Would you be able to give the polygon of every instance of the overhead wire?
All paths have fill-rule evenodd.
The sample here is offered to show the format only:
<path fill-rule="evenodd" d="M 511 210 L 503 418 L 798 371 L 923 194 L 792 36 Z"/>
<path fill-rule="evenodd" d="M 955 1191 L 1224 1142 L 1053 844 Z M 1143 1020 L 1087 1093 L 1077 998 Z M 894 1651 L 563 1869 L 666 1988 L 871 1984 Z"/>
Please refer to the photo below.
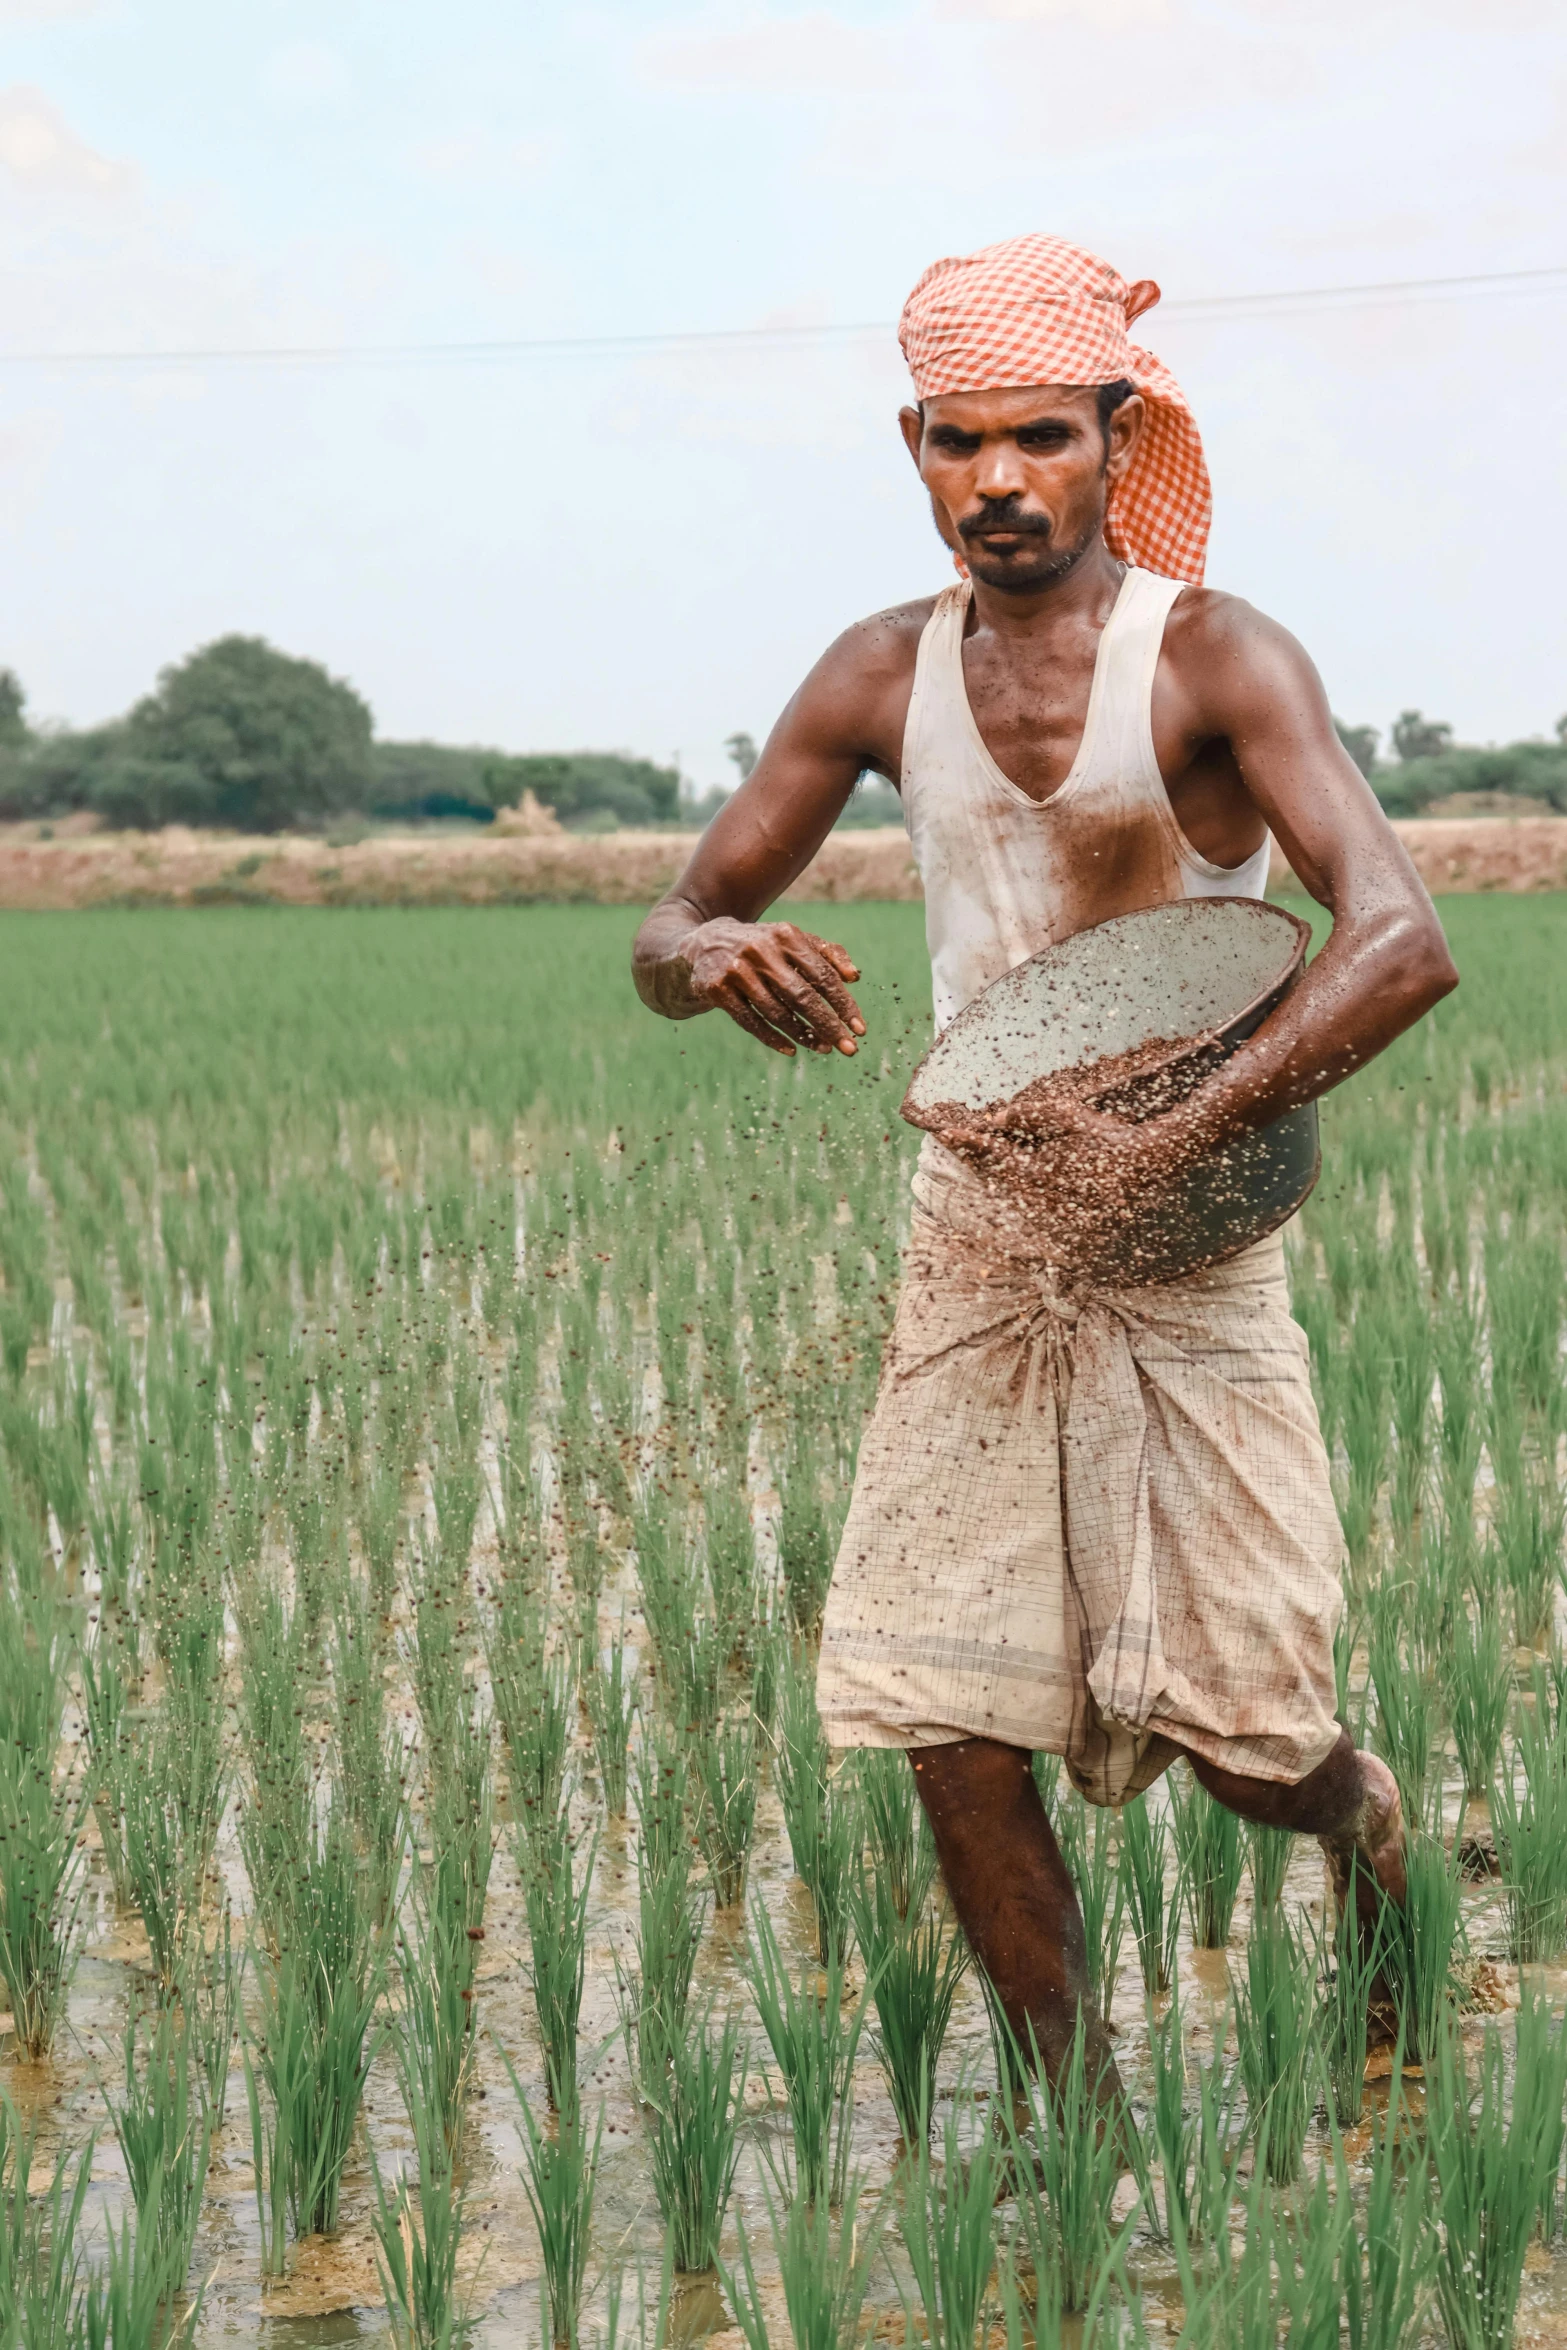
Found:
<path fill-rule="evenodd" d="M 784 324 L 720 329 L 524 338 L 437 339 L 379 343 L 221 346 L 104 349 L 0 350 L 0 368 L 157 368 L 251 364 L 321 366 L 431 361 L 504 361 L 557 356 L 823 344 L 894 332 L 893 320 L 836 324 Z M 1159 304 L 1159 318 L 1180 317 L 1196 321 L 1330 309 L 1392 307 L 1407 303 L 1567 291 L 1566 265 L 1172 299 Z"/>

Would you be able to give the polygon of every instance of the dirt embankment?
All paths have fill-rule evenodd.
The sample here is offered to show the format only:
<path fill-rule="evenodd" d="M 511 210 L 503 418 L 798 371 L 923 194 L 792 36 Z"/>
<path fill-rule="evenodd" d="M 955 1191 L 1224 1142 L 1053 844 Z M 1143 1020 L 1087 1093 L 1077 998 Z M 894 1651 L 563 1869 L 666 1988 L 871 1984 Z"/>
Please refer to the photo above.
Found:
<path fill-rule="evenodd" d="M 384 834 L 341 846 L 310 838 L 255 839 L 171 828 L 158 834 L 56 833 L 30 825 L 0 827 L 0 909 L 66 910 L 96 906 L 238 904 L 334 905 L 583 903 L 648 904 L 675 880 L 691 850 L 693 836 L 662 831 L 580 836 L 556 828 L 453 834 Z M 1394 825 L 1431 891 L 1525 891 L 1567 888 L 1567 817 L 1412 819 Z M 921 894 L 904 832 L 893 829 L 835 834 L 786 897 L 821 902 L 918 899 Z M 1286 881 L 1289 867 L 1275 854 L 1273 880 Z"/>

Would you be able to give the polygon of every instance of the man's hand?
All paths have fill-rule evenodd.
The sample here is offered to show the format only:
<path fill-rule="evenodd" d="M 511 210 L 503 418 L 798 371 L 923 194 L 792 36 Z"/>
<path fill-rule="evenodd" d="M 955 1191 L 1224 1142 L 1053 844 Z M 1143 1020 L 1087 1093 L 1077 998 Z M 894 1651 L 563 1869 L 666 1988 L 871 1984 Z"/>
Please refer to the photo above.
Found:
<path fill-rule="evenodd" d="M 693 1005 L 724 1010 L 745 1031 L 778 1052 L 791 1056 L 799 1045 L 815 1051 L 854 1054 L 866 1025 L 845 982 L 859 979 L 859 970 L 845 949 L 788 923 L 749 923 L 722 916 L 691 929 L 679 944 L 678 957 L 688 973 L 687 991 Z"/>

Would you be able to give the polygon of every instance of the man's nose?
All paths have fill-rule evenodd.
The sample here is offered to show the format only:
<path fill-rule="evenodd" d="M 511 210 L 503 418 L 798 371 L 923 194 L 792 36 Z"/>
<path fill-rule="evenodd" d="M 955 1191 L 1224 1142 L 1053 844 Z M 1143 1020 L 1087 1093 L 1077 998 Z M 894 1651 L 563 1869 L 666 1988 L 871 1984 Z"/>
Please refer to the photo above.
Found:
<path fill-rule="evenodd" d="M 984 445 L 979 456 L 975 485 L 978 494 L 985 498 L 998 501 L 1019 495 L 1026 487 L 1026 475 L 1016 443 L 1008 438 Z"/>

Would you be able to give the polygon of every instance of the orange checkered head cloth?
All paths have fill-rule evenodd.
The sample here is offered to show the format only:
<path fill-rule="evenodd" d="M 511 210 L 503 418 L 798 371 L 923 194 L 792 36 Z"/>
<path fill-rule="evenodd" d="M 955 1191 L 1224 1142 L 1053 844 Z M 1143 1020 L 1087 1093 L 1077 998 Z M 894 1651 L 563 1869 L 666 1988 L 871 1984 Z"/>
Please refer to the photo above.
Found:
<path fill-rule="evenodd" d="M 1128 339 L 1128 325 L 1160 298 L 1151 280 L 1131 286 L 1102 259 L 1055 236 L 1029 234 L 931 264 L 905 302 L 898 333 L 918 397 L 1048 384 L 1095 385 L 1129 378 L 1146 402 L 1146 422 L 1133 461 L 1112 492 L 1105 528 L 1106 543 L 1122 560 L 1192 584 L 1201 584 L 1211 512 L 1210 484 L 1198 429 L 1178 382 L 1158 358 Z"/>

